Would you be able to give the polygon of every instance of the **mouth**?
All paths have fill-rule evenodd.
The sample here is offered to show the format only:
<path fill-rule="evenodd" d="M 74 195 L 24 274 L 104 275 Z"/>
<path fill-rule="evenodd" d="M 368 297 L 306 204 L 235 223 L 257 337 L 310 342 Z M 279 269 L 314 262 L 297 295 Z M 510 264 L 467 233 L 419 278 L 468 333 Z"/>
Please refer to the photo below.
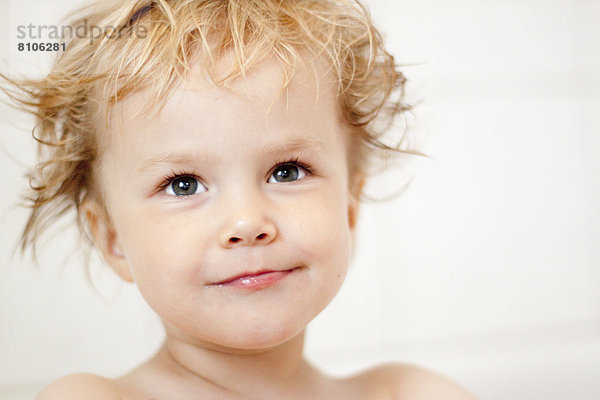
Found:
<path fill-rule="evenodd" d="M 262 270 L 250 273 L 246 272 L 227 279 L 222 281 L 211 283 L 206 286 L 210 287 L 225 287 L 256 290 L 268 287 L 273 285 L 280 281 L 301 267 L 295 267 L 285 270 Z"/>

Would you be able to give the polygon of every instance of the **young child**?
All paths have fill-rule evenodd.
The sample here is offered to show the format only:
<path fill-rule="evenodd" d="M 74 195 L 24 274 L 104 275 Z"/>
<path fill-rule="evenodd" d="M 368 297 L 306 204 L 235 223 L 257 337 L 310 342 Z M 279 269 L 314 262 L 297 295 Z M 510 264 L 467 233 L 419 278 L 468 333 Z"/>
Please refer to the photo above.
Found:
<path fill-rule="evenodd" d="M 48 75 L 40 80 L 10 81 L 16 88 L 7 92 L 38 119 L 34 132 L 42 150 L 40 163 L 32 173 L 31 214 L 22 239 L 22 249 L 34 248 L 40 232 L 59 214 L 74 207 L 83 234 L 87 233 L 107 264 L 125 281 L 134 283 L 164 324 L 166 339 L 158 353 L 134 370 L 114 380 L 90 374 L 74 374 L 55 381 L 38 395 L 37 400 L 100 399 L 146 400 L 255 399 L 473 399 L 463 388 L 436 374 L 410 365 L 388 364 L 339 380 L 325 375 L 303 358 L 304 327 L 332 300 L 344 280 L 351 257 L 359 198 L 366 178 L 379 165 L 374 161 L 381 153 L 400 152 L 399 147 L 385 145 L 381 138 L 390 120 L 406 108 L 401 96 L 404 80 L 361 4 L 351 0 L 186 0 L 128 1 L 104 0 L 82 10 L 71 26 L 101 27 L 102 35 L 70 38 Z"/>

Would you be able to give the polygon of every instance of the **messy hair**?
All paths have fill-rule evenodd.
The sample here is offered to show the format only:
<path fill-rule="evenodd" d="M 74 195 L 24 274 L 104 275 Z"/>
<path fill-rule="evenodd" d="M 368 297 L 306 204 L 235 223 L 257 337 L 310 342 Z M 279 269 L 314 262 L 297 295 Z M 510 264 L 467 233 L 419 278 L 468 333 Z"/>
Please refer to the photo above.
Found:
<path fill-rule="evenodd" d="M 20 239 L 21 253 L 31 246 L 35 260 L 37 238 L 55 220 L 74 208 L 81 235 L 91 242 L 81 215 L 85 200 L 99 195 L 93 181 L 93 170 L 102 153 L 95 120 L 99 104 L 111 105 L 144 88 L 150 88 L 157 102 L 164 101 L 176 83 L 189 68 L 191 58 L 199 56 L 212 80 L 221 85 L 244 75 L 252 68 L 268 58 L 275 57 L 283 66 L 285 88 L 302 60 L 300 54 L 306 52 L 322 59 L 337 82 L 337 96 L 342 119 L 350 128 L 355 144 L 351 172 L 367 175 L 373 160 L 383 153 L 403 152 L 404 137 L 392 144 L 383 139 L 394 117 L 409 108 L 403 101 L 405 80 L 392 55 L 385 50 L 380 33 L 373 27 L 368 9 L 358 0 L 101 0 L 70 15 L 70 27 L 91 26 L 104 28 L 101 35 L 63 38 L 65 50 L 58 55 L 48 75 L 40 79 L 13 79 L 2 75 L 3 89 L 19 108 L 33 114 L 36 124 L 32 134 L 38 145 L 38 164 L 28 172 L 30 187 L 24 198 L 31 211 Z M 234 62 L 229 71 L 217 73 L 216 64 L 225 53 L 233 54 Z"/>

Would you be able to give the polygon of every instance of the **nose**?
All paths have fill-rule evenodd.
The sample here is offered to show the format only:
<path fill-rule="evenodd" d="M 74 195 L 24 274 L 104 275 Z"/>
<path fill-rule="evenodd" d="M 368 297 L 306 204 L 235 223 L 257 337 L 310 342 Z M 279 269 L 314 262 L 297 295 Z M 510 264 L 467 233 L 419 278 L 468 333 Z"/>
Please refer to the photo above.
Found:
<path fill-rule="evenodd" d="M 257 204 L 253 205 L 246 203 L 244 209 L 239 209 L 230 215 L 223 224 L 219 233 L 219 242 L 222 247 L 229 248 L 266 245 L 272 242 L 277 237 L 277 230 L 273 222 L 268 219 L 261 207 Z"/>

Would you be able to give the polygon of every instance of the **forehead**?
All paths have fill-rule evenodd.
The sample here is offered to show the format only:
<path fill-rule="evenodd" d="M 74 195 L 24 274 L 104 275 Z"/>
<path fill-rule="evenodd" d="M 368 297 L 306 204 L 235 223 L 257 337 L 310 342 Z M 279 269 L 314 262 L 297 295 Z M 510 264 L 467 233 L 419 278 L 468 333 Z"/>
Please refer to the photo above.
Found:
<path fill-rule="evenodd" d="M 134 159 L 160 158 L 163 154 L 171 152 L 183 153 L 193 149 L 205 154 L 219 148 L 244 147 L 251 149 L 276 149 L 286 145 L 295 146 L 299 143 L 310 144 L 316 147 L 348 147 L 348 132 L 342 120 L 337 98 L 337 82 L 323 65 L 317 62 L 306 62 L 296 68 L 289 82 L 284 81 L 286 75 L 282 64 L 276 60 L 270 60 L 260 64 L 242 76 L 222 84 L 215 84 L 199 62 L 193 63 L 183 79 L 178 82 L 160 107 L 150 108 L 155 99 L 152 89 L 145 89 L 133 94 L 110 108 L 106 125 L 102 128 L 101 141 L 105 149 L 99 158 L 99 163 L 109 152 L 112 157 L 129 158 L 132 165 Z M 224 60 L 219 67 L 226 71 L 230 60 Z"/>
<path fill-rule="evenodd" d="M 227 125 L 241 119 L 246 120 L 252 126 L 276 127 L 281 124 L 295 122 L 299 133 L 305 133 L 321 121 L 315 117 L 316 112 L 338 128 L 343 126 L 337 98 L 337 84 L 332 73 L 328 71 L 320 61 L 303 58 L 303 62 L 296 67 L 289 81 L 285 82 L 286 76 L 283 64 L 277 60 L 271 59 L 261 63 L 244 74 L 233 79 L 218 83 L 204 70 L 201 62 L 192 62 L 183 79 L 178 80 L 165 98 L 159 99 L 151 86 L 132 94 L 107 109 L 105 124 L 99 128 L 106 147 L 137 132 L 151 130 L 157 125 L 169 126 L 175 129 L 185 120 L 196 119 L 198 131 L 202 132 L 204 126 Z M 217 65 L 217 75 L 222 77 L 226 76 L 235 60 L 230 57 L 224 57 Z"/>

